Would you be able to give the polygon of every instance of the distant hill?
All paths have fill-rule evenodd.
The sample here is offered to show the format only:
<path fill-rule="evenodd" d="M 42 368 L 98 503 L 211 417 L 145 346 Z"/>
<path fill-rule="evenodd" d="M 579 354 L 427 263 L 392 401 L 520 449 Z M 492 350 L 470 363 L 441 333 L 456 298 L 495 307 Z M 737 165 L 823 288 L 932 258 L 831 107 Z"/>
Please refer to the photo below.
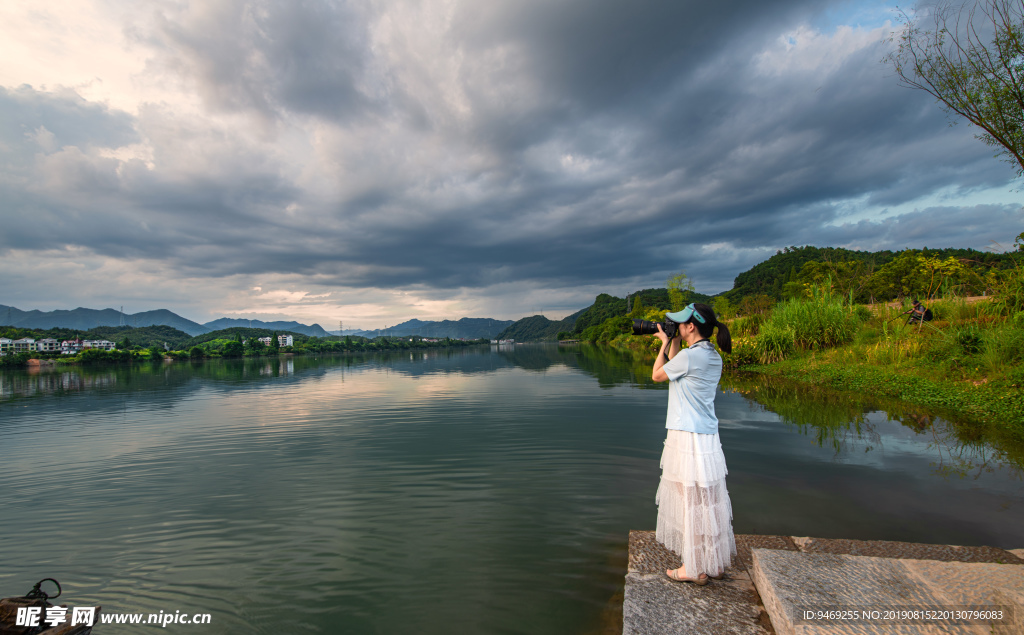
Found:
<path fill-rule="evenodd" d="M 562 320 L 556 321 L 551 320 L 541 315 L 536 315 L 520 319 L 498 334 L 494 339 L 513 339 L 518 342 L 539 341 L 555 341 L 560 332 L 572 332 L 577 318 L 586 309 L 566 317 Z"/>
<path fill-rule="evenodd" d="M 463 318 L 459 320 L 427 321 L 412 319 L 392 327 L 385 329 L 346 332 L 344 333 L 371 338 L 383 335 L 406 336 L 412 335 L 437 338 L 448 337 L 455 339 L 468 339 L 493 338 L 504 329 L 513 324 L 512 320 L 499 320 L 488 318 Z"/>
<path fill-rule="evenodd" d="M 326 337 L 330 334 L 318 324 L 306 325 L 293 321 L 287 322 L 283 321 L 265 322 L 258 320 L 252 320 L 225 317 L 203 324 L 209 331 L 214 331 L 232 328 L 256 328 L 274 331 L 284 331 L 317 337 Z"/>
<path fill-rule="evenodd" d="M 132 314 L 125 314 L 113 309 L 96 310 L 80 307 L 73 310 L 56 310 L 47 312 L 36 310 L 24 311 L 5 305 L 0 305 L 0 324 L 25 328 L 47 329 L 56 328 L 65 328 L 79 330 L 87 330 L 103 326 L 126 326 L 139 327 L 159 325 L 169 326 L 194 336 L 211 330 L 202 325 L 182 317 L 166 309 L 162 309 Z"/>

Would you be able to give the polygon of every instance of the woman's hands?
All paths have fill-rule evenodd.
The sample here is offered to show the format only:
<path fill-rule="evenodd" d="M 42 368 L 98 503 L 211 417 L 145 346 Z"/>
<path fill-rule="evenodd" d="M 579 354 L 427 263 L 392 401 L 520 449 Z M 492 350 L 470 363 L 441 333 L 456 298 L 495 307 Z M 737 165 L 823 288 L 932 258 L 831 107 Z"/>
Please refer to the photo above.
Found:
<path fill-rule="evenodd" d="M 681 331 L 677 330 L 675 339 L 670 340 L 667 334 L 664 332 L 660 323 L 657 323 L 657 331 L 654 335 L 661 341 L 661 348 L 655 361 L 652 371 L 652 379 L 656 382 L 662 382 L 668 380 L 668 376 L 662 368 L 669 359 L 679 352 L 680 348 L 679 338 L 681 337 Z"/>

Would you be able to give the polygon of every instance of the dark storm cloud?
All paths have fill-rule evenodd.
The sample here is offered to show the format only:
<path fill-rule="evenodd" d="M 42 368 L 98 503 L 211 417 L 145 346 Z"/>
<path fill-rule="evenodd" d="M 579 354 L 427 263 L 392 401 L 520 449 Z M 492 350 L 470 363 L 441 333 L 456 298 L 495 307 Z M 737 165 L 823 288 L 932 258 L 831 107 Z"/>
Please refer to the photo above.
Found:
<path fill-rule="evenodd" d="M 334 119 L 343 119 L 384 103 L 374 98 L 374 86 L 364 84 L 367 51 L 366 18 L 352 3 L 303 1 L 271 2 L 229 0 L 209 3 L 191 16 L 163 15 L 154 31 L 134 33 L 139 40 L 158 44 L 165 54 L 160 60 L 196 81 L 207 104 L 218 110 L 252 109 L 272 118 L 282 110 L 314 114 Z"/>
<path fill-rule="evenodd" d="M 0 87 L 0 151 L 10 156 L 44 151 L 41 145 L 52 144 L 52 147 L 73 146 L 87 147 L 92 146 L 115 147 L 139 141 L 131 117 L 125 113 L 112 110 L 103 105 L 88 102 L 69 89 L 55 93 L 40 93 L 28 85 L 9 89 Z M 53 137 L 48 139 L 47 133 Z"/>
<path fill-rule="evenodd" d="M 302 129 L 312 150 L 274 155 L 229 135 L 194 133 L 171 114 L 144 108 L 136 118 L 70 97 L 23 91 L 0 93 L 6 149 L 19 181 L 6 179 L 5 245 L 39 249 L 54 243 L 85 246 L 107 256 L 162 258 L 169 268 L 195 276 L 300 273 L 327 285 L 452 289 L 522 282 L 542 288 L 662 284 L 668 272 L 687 269 L 702 290 L 728 289 L 734 275 L 787 245 L 842 245 L 865 249 L 987 245 L 1021 223 L 1014 205 L 949 206 L 864 220 L 862 210 L 900 206 L 947 187 L 960 192 L 1010 185 L 1014 174 L 965 126 L 951 127 L 926 95 L 900 87 L 882 64 L 882 34 L 800 31 L 788 45 L 781 38 L 816 19 L 819 3 L 594 2 L 580 1 L 467 3 L 425 10 L 417 3 L 383 5 L 378 14 L 353 3 L 221 1 L 162 16 L 152 28 L 133 31 L 137 40 L 159 46 L 151 65 L 194 84 L 211 113 L 255 114 L 276 126 L 281 139 Z M 154 147 L 155 160 L 118 160 L 94 150 L 132 145 L 141 137 Z M 317 177 L 298 176 L 290 161 L 312 168 Z M 48 220 L 45 230 L 12 210 Z"/>

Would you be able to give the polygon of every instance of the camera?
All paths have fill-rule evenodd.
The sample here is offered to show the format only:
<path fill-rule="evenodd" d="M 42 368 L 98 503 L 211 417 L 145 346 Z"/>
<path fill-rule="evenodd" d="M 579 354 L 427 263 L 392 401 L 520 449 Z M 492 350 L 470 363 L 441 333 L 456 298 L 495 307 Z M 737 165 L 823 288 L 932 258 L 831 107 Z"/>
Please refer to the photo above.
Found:
<path fill-rule="evenodd" d="M 642 320 L 633 320 L 633 335 L 651 335 L 657 333 L 657 327 L 658 323 Z M 666 317 L 664 322 L 661 322 L 662 329 L 670 339 L 675 338 L 679 324 L 671 319 Z"/>

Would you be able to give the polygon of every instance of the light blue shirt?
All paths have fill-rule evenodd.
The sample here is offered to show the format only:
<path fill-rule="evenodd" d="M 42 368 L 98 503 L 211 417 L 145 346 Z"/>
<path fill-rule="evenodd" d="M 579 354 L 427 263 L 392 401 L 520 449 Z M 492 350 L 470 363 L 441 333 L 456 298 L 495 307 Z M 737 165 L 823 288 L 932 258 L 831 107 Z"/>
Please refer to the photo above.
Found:
<path fill-rule="evenodd" d="M 714 401 L 723 366 L 721 357 L 711 343 L 705 340 L 696 343 L 692 346 L 681 350 L 673 359 L 664 364 L 663 368 L 670 381 L 666 429 L 681 430 L 704 434 L 714 434 L 718 432 L 718 420 L 715 412 Z"/>

